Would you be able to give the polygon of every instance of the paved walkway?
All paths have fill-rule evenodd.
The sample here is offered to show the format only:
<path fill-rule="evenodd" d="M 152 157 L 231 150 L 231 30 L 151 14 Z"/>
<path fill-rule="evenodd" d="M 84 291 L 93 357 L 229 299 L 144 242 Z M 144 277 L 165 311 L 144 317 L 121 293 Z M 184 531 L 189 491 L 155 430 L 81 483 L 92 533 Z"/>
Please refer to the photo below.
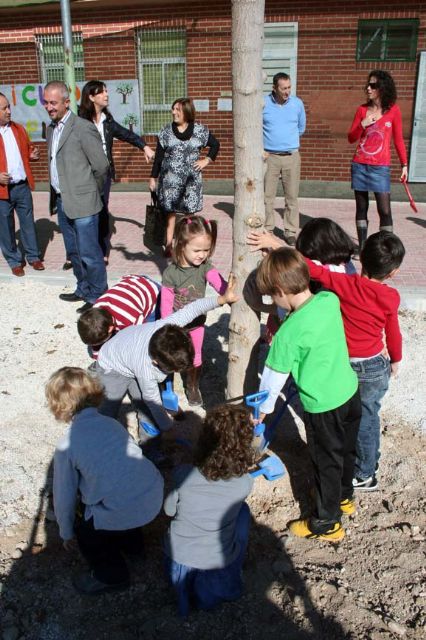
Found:
<path fill-rule="evenodd" d="M 167 263 L 164 259 L 149 252 L 143 245 L 143 226 L 145 210 L 150 195 L 140 192 L 111 192 L 110 208 L 114 219 L 113 247 L 110 258 L 109 283 L 113 283 L 122 275 L 129 273 L 143 273 L 158 278 Z M 415 214 L 406 202 L 394 202 L 393 206 L 394 228 L 403 241 L 407 253 L 400 272 L 392 283 L 400 291 L 404 307 L 426 311 L 426 203 L 418 205 L 419 213 Z M 26 268 L 27 278 L 47 280 L 62 285 L 67 284 L 73 288 L 74 279 L 71 273 L 62 271 L 64 259 L 64 248 L 55 217 L 50 217 L 48 213 L 48 192 L 35 192 L 34 197 L 37 232 L 45 261 L 46 272 L 34 272 L 31 268 Z M 219 228 L 218 241 L 214 257 L 215 266 L 225 274 L 230 271 L 232 255 L 232 232 L 233 198 L 229 196 L 204 196 L 204 216 L 217 220 Z M 334 219 L 355 239 L 355 206 L 352 200 L 300 198 L 301 224 L 309 218 L 322 216 Z M 378 231 L 378 217 L 374 202 L 370 205 L 370 232 Z M 11 273 L 2 256 L 0 256 L 0 278 L 16 279 Z M 283 202 L 279 197 L 276 206 L 282 206 Z M 281 225 L 277 215 L 277 227 Z"/>

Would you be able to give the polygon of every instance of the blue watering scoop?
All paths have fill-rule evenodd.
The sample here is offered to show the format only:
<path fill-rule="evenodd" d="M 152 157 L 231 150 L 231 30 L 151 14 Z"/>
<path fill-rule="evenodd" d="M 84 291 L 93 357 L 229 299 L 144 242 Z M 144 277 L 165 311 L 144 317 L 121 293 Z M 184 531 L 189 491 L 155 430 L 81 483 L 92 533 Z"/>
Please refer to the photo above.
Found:
<path fill-rule="evenodd" d="M 266 458 L 258 463 L 259 468 L 249 474 L 254 478 L 262 475 L 269 481 L 273 481 L 277 480 L 285 475 L 285 467 L 283 463 L 279 457 L 275 455 L 271 455 Z"/>
<path fill-rule="evenodd" d="M 173 384 L 171 380 L 166 381 L 166 388 L 161 394 L 163 406 L 167 411 L 177 412 L 179 408 L 179 403 L 177 394 L 173 390 Z"/>
<path fill-rule="evenodd" d="M 246 405 L 253 408 L 253 415 L 256 420 L 260 419 L 259 418 L 260 412 L 260 407 L 267 398 L 270 392 L 267 391 L 260 391 L 260 392 L 248 395 L 245 397 L 245 401 Z M 265 426 L 263 422 L 254 426 L 254 436 L 262 436 L 265 430 Z"/>

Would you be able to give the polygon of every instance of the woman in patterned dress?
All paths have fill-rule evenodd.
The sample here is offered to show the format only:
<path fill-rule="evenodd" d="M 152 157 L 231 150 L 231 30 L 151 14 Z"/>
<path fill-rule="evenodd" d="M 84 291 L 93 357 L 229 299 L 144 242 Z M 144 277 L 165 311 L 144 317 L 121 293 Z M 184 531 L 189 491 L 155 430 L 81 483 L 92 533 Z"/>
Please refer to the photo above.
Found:
<path fill-rule="evenodd" d="M 168 213 L 168 217 L 165 246 L 165 256 L 170 257 L 176 219 L 176 214 L 193 214 L 202 210 L 203 205 L 201 172 L 215 159 L 219 150 L 219 143 L 206 126 L 195 121 L 195 109 L 191 100 L 186 97 L 175 100 L 172 106 L 172 112 L 173 122 L 167 125 L 160 131 L 149 185 L 151 192 L 157 189 L 159 206 Z M 209 147 L 209 152 L 205 158 L 200 158 L 200 152 L 204 147 Z"/>

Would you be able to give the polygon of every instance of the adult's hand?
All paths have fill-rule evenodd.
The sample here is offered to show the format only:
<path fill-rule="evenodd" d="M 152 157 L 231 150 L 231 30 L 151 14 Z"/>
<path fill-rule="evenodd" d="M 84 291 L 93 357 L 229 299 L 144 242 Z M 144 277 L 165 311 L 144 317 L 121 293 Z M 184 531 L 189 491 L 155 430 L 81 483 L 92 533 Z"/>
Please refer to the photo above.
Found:
<path fill-rule="evenodd" d="M 361 125 L 364 129 L 371 125 L 377 120 L 377 116 L 373 114 L 369 114 L 362 120 L 361 121 Z"/>
<path fill-rule="evenodd" d="M 39 160 L 40 156 L 39 152 L 39 148 L 32 145 L 31 144 L 29 155 L 29 159 L 33 161 L 35 161 Z"/>
<path fill-rule="evenodd" d="M 272 233 L 265 231 L 261 233 L 254 231 L 252 231 L 247 234 L 246 243 L 252 247 L 254 247 L 249 251 L 254 252 L 260 250 L 264 251 L 276 249 L 280 248 L 285 246 L 284 242 Z"/>
<path fill-rule="evenodd" d="M 9 184 L 10 180 L 10 175 L 6 172 L 0 172 L 0 184 L 6 186 Z"/>
<path fill-rule="evenodd" d="M 146 163 L 149 163 L 153 161 L 155 154 L 155 153 L 152 148 L 147 145 L 144 146 L 143 150 L 145 157 Z"/>
<path fill-rule="evenodd" d="M 406 182 L 408 178 L 408 167 L 403 165 L 400 180 L 402 182 Z"/>
<path fill-rule="evenodd" d="M 194 163 L 193 166 L 198 172 L 202 171 L 205 168 L 210 164 L 210 162 L 209 158 L 205 157 L 207 158 L 201 159 L 199 160 Z"/>
<path fill-rule="evenodd" d="M 151 177 L 149 180 L 149 187 L 150 191 L 155 192 L 156 190 L 156 178 Z"/>

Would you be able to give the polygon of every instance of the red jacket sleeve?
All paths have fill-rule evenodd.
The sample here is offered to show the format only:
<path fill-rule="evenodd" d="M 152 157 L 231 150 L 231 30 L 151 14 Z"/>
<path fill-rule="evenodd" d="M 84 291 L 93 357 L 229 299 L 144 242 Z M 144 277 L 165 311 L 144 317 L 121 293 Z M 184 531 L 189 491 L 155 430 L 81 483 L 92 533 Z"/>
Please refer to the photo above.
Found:
<path fill-rule="evenodd" d="M 361 122 L 365 115 L 364 113 L 365 107 L 361 106 L 357 109 L 353 122 L 350 129 L 348 133 L 348 140 L 350 144 L 357 142 L 360 138 L 364 130 L 361 124 Z"/>
<path fill-rule="evenodd" d="M 393 126 L 392 130 L 394 143 L 401 165 L 407 164 L 407 154 L 402 132 L 402 119 L 400 110 L 398 106 L 394 105 L 394 109 Z"/>

